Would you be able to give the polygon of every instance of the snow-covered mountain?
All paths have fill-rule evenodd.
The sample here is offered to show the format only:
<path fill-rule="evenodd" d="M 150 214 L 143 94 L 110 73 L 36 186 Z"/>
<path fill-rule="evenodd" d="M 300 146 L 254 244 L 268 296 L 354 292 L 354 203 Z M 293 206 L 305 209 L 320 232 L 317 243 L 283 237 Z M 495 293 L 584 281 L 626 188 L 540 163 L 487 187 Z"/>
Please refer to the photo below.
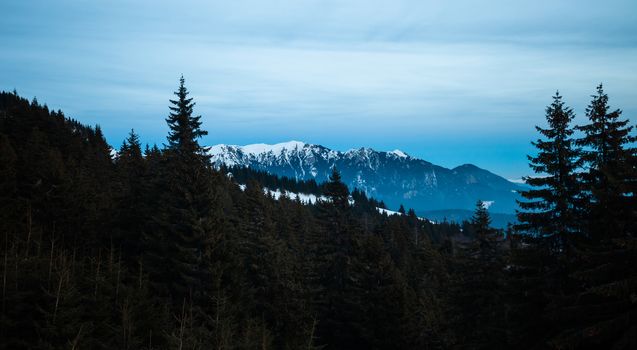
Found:
<path fill-rule="evenodd" d="M 516 207 L 515 200 L 519 198 L 520 186 L 488 171 L 469 164 L 462 165 L 452 169 L 445 168 L 411 156 L 399 150 L 387 152 L 374 150 L 370 148 L 351 149 L 345 152 L 332 150 L 323 146 L 296 141 L 292 141 L 273 145 L 257 144 L 243 146 L 229 145 L 217 145 L 210 148 L 213 163 L 231 166 L 245 166 L 282 176 L 298 179 L 314 179 L 318 182 L 326 181 L 334 165 L 341 172 L 344 182 L 351 188 L 359 188 L 371 196 L 384 201 L 391 208 L 396 208 L 401 204 L 419 211 L 459 209 L 473 210 L 477 199 L 490 202 L 490 211 L 496 213 L 513 213 Z"/>

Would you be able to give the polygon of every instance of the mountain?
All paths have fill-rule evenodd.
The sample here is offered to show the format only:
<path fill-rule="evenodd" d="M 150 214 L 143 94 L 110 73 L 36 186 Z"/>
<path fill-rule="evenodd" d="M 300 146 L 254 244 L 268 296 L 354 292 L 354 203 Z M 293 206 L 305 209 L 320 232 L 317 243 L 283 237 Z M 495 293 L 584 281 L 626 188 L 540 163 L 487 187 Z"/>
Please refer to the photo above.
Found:
<path fill-rule="evenodd" d="M 485 201 L 492 213 L 514 214 L 516 207 L 515 200 L 520 198 L 518 192 L 522 187 L 486 170 L 467 164 L 450 169 L 411 156 L 399 150 L 387 152 L 366 148 L 352 149 L 345 152 L 332 150 L 323 146 L 296 141 L 292 141 L 273 145 L 257 144 L 242 146 L 217 144 L 209 149 L 212 160 L 216 165 L 244 166 L 278 175 L 301 180 L 314 179 L 318 182 L 326 181 L 334 165 L 341 172 L 344 182 L 351 188 L 358 188 L 364 191 L 367 195 L 384 201 L 389 208 L 396 208 L 402 204 L 419 212 L 456 209 L 461 210 L 473 210 L 478 199 Z"/>

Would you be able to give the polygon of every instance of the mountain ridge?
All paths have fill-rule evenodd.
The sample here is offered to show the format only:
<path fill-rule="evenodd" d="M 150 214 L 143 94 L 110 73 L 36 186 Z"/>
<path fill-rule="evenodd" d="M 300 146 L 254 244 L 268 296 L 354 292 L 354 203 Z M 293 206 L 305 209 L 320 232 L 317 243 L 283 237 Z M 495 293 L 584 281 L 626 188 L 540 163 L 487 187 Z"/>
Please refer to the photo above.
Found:
<path fill-rule="evenodd" d="M 274 144 L 258 143 L 244 146 L 220 144 L 210 147 L 209 153 L 215 165 L 244 166 L 299 180 L 315 179 L 319 183 L 328 179 L 332 166 L 336 166 L 342 174 L 343 180 L 351 189 L 358 188 L 367 194 L 385 202 L 390 208 L 396 208 L 402 204 L 418 211 L 459 209 L 472 211 L 478 199 L 491 202 L 491 211 L 511 214 L 515 212 L 521 186 L 489 171 L 468 163 L 449 169 L 412 156 L 400 150 L 386 151 L 378 151 L 368 147 L 353 148 L 346 151 L 333 150 L 324 146 L 295 140 Z"/>

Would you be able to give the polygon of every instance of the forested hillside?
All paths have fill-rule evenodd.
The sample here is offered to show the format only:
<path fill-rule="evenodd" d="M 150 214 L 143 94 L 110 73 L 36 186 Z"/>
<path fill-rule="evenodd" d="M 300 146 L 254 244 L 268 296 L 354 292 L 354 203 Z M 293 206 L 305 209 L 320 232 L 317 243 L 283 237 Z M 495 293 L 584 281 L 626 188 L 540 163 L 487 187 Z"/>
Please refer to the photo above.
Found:
<path fill-rule="evenodd" d="M 535 142 L 540 154 L 530 160 L 537 171 L 550 175 L 528 180 L 534 188 L 524 193 L 520 226 L 503 231 L 491 228 L 488 210 L 478 201 L 472 221 L 461 225 L 447 223 L 433 224 L 407 209 L 403 215 L 382 215 L 376 208 L 383 205 L 358 191 L 351 194 L 335 167 L 327 183 L 298 182 L 240 169 L 215 169 L 198 139 L 206 133 L 182 79 L 166 121 L 170 129 L 165 146 L 142 146 L 133 130 L 113 157 L 99 127 L 87 127 L 39 103 L 5 92 L 0 94 L 0 215 L 2 283 L 2 308 L 0 318 L 0 347 L 8 349 L 546 349 L 634 349 L 637 345 L 637 298 L 636 177 L 632 132 L 617 112 L 609 112 L 601 85 L 589 109 L 590 125 L 580 127 L 586 138 L 571 141 L 570 113 L 558 96 L 547 110 L 548 129 L 538 129 L 545 139 Z M 275 184 L 305 193 L 322 194 L 327 198 L 311 205 L 283 197 L 276 200 L 262 190 Z"/>

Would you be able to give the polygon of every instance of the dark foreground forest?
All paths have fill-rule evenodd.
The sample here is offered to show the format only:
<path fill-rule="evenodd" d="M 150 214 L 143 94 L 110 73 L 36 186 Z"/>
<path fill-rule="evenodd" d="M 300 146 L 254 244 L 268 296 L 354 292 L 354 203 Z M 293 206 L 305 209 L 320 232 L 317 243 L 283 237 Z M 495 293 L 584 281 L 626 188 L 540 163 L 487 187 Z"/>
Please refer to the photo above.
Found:
<path fill-rule="evenodd" d="M 2 291 L 0 346 L 4 349 L 637 349 L 637 249 L 636 160 L 632 130 L 619 110 L 612 110 L 600 85 L 587 110 L 588 125 L 572 126 L 573 114 L 557 93 L 546 112 L 546 128 L 538 128 L 537 153 L 529 158 L 533 170 L 542 176 L 527 179 L 531 187 L 520 206 L 519 224 L 503 231 L 490 228 L 488 212 L 479 201 L 472 222 L 435 224 L 417 217 L 411 209 L 390 217 L 377 212 L 384 205 L 356 190 L 351 193 L 341 181 L 336 168 L 327 184 L 301 183 L 245 169 L 214 169 L 198 139 L 206 134 L 182 80 L 166 121 L 170 129 L 165 146 L 143 146 L 133 131 L 113 155 L 99 127 L 89 127 L 14 93 L 0 93 L 0 232 Z M 283 197 L 277 200 L 264 193 L 263 186 L 324 195 L 327 199 L 311 205 Z"/>

